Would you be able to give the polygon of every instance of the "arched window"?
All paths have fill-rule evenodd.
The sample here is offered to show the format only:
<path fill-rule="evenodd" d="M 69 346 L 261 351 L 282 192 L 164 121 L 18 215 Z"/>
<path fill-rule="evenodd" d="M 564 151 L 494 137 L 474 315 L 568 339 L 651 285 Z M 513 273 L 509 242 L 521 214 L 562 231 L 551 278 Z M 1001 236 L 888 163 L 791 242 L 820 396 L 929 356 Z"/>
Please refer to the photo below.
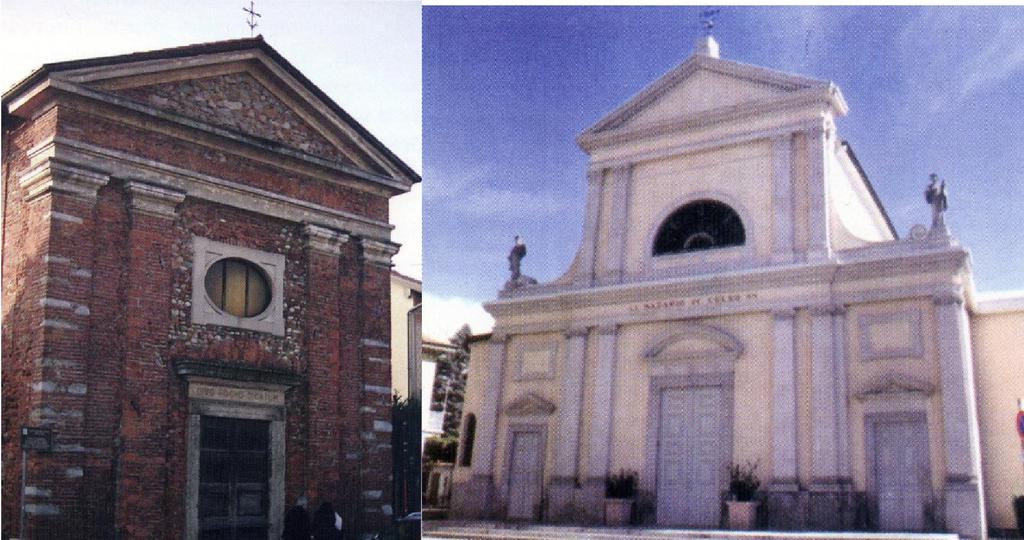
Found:
<path fill-rule="evenodd" d="M 655 238 L 652 255 L 663 255 L 741 245 L 745 244 L 745 233 L 743 225 L 737 213 L 725 204 L 711 200 L 698 200 L 684 205 L 674 212 L 662 223 Z"/>
<path fill-rule="evenodd" d="M 471 466 L 472 454 L 474 444 L 476 419 L 474 414 L 471 413 L 467 415 L 464 427 L 462 440 L 463 444 L 460 463 L 461 466 Z"/>

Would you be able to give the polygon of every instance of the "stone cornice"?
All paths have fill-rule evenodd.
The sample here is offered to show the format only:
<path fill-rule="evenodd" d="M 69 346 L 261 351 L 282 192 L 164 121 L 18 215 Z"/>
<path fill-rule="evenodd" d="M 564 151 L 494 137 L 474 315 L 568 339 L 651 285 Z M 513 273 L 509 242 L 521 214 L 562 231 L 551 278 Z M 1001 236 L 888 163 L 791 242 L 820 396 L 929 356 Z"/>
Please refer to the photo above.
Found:
<path fill-rule="evenodd" d="M 360 240 L 364 259 L 371 264 L 382 266 L 389 268 L 392 266 L 391 258 L 398 253 L 400 246 L 389 241 L 379 241 L 365 238 Z"/>
<path fill-rule="evenodd" d="M 90 144 L 61 137 L 57 137 L 32 149 L 33 160 L 44 159 L 48 156 L 75 169 L 101 177 L 111 176 L 136 180 L 160 187 L 184 192 L 190 197 L 238 208 L 298 223 L 313 223 L 333 229 L 347 231 L 363 237 L 387 241 L 390 237 L 391 224 L 250 186 Z"/>
<path fill-rule="evenodd" d="M 175 218 L 177 205 L 184 201 L 186 196 L 184 192 L 134 180 L 125 181 L 125 189 L 129 195 L 131 209 L 136 212 L 158 217 Z"/>
<path fill-rule="evenodd" d="M 341 245 L 347 242 L 350 238 L 347 233 L 326 227 L 308 223 L 304 225 L 304 230 L 307 246 L 314 250 L 333 255 L 339 254 Z"/>
<path fill-rule="evenodd" d="M 55 79 L 50 82 L 51 87 L 62 92 L 166 122 L 193 132 L 197 131 L 256 149 L 260 154 L 276 156 L 275 165 L 287 168 L 287 159 L 297 160 L 306 164 L 330 170 L 336 175 L 340 173 L 358 178 L 379 188 L 385 188 L 391 194 L 403 193 L 410 189 L 411 180 L 398 180 L 337 161 L 327 159 L 277 144 L 269 143 L 258 138 L 181 115 L 159 109 L 110 93 L 98 91 L 71 82 Z M 350 187 L 366 188 L 349 181 Z"/>
<path fill-rule="evenodd" d="M 708 110 L 683 117 L 635 127 L 618 127 L 600 131 L 586 131 L 577 136 L 577 143 L 586 153 L 591 153 L 596 149 L 625 142 L 653 139 L 664 135 L 702 129 L 710 126 L 733 122 L 738 122 L 744 119 L 772 112 L 798 108 L 813 105 L 824 105 L 839 111 L 840 107 L 834 86 L 822 86 L 797 91 L 778 97 L 756 100 L 735 105 Z"/>
<path fill-rule="evenodd" d="M 859 301 L 932 296 L 948 290 L 949 284 L 938 283 L 912 288 L 884 290 L 869 286 L 864 292 L 835 291 L 828 285 L 835 278 L 835 284 L 875 279 L 879 276 L 916 275 L 925 272 L 948 273 L 952 279 L 963 271 L 967 253 L 955 246 L 939 251 L 920 251 L 913 255 L 904 255 L 898 262 L 888 258 L 864 260 L 842 264 L 835 263 L 778 265 L 740 271 L 713 273 L 661 280 L 641 281 L 623 284 L 591 287 L 572 285 L 519 289 L 516 296 L 502 298 L 485 304 L 485 309 L 497 318 L 528 312 L 537 313 L 580 310 L 588 307 L 625 305 L 659 298 L 704 295 L 711 291 L 717 294 L 740 294 L 746 291 L 790 288 L 797 285 L 807 285 L 806 298 L 789 298 L 785 303 L 755 300 L 736 305 L 709 306 L 705 311 L 715 313 L 764 311 L 821 303 L 821 294 L 829 294 L 829 306 L 855 303 Z M 647 320 L 646 316 L 637 319 Z"/>
<path fill-rule="evenodd" d="M 30 201 L 50 192 L 57 192 L 88 200 L 95 200 L 98 190 L 109 182 L 110 176 L 90 169 L 63 162 L 52 157 L 44 157 L 43 161 L 20 176 L 18 182 L 20 187 L 26 190 L 25 200 Z"/>

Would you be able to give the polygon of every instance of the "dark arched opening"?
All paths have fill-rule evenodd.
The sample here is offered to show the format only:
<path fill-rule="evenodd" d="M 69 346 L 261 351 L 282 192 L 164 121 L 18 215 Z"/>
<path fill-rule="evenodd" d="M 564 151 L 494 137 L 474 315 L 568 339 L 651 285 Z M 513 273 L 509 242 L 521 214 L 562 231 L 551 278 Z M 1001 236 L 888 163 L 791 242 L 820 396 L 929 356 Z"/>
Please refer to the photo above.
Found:
<path fill-rule="evenodd" d="M 460 463 L 461 466 L 470 466 L 472 461 L 472 453 L 474 444 L 476 419 L 474 414 L 471 413 L 467 415 L 464 427 L 462 440 L 463 444 Z"/>
<path fill-rule="evenodd" d="M 684 205 L 671 214 L 661 225 L 655 238 L 652 255 L 664 255 L 742 245 L 745 243 L 745 231 L 739 215 L 729 206 L 713 200 L 698 200 Z"/>

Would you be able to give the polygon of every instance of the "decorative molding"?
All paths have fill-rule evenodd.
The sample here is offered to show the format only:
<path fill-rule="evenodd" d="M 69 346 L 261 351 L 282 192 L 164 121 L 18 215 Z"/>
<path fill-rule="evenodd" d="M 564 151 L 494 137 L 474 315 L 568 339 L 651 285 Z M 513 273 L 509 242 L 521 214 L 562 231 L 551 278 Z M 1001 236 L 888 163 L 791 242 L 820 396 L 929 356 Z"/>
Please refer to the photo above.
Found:
<path fill-rule="evenodd" d="M 585 326 L 571 326 L 563 331 L 566 338 L 583 337 L 585 338 L 589 332 L 589 327 Z"/>
<path fill-rule="evenodd" d="M 306 236 L 306 245 L 312 249 L 328 254 L 333 255 L 339 254 L 341 245 L 348 242 L 350 236 L 346 232 L 314 224 L 306 223 L 304 226 L 304 232 Z"/>
<path fill-rule="evenodd" d="M 805 308 L 811 316 L 838 315 L 846 314 L 846 306 L 841 304 L 825 303 L 827 304 L 816 304 L 810 305 Z"/>
<path fill-rule="evenodd" d="M 740 201 L 726 193 L 713 190 L 701 190 L 683 194 L 665 207 L 656 218 L 650 221 L 644 241 L 644 249 L 641 261 L 641 272 L 633 279 L 660 275 L 666 272 L 673 274 L 704 274 L 710 271 L 728 271 L 760 266 L 769 262 L 758 260 L 754 246 L 760 232 L 751 226 L 753 222 L 750 213 Z M 653 255 L 653 249 L 658 233 L 664 224 L 674 213 L 687 204 L 701 200 L 712 200 L 726 205 L 736 213 L 740 220 L 744 230 L 745 240 L 743 244 L 696 251 L 657 255 Z"/>
<path fill-rule="evenodd" d="M 124 183 L 125 189 L 129 195 L 131 209 L 135 212 L 157 217 L 174 218 L 177 214 L 176 207 L 187 197 L 184 192 L 134 180 L 129 180 Z"/>
<path fill-rule="evenodd" d="M 944 306 L 954 304 L 964 304 L 964 297 L 961 291 L 957 291 L 955 292 L 950 292 L 933 296 L 932 301 L 937 306 Z"/>
<path fill-rule="evenodd" d="M 394 194 L 408 191 L 411 178 L 404 181 L 379 174 L 334 160 L 326 159 L 278 144 L 268 144 L 259 138 L 245 134 L 168 111 L 163 110 L 111 93 L 92 89 L 70 81 L 51 78 L 50 85 L 54 88 L 72 94 L 78 95 L 100 103 L 113 106 L 171 123 L 179 128 L 194 130 L 255 149 L 262 153 L 290 158 L 333 170 L 337 173 L 341 173 L 362 179 L 376 186 L 390 189 Z M 401 174 L 388 164 L 378 162 L 397 176 L 403 178 Z M 349 138 L 358 145 L 360 144 L 358 137 L 349 132 Z M 379 156 L 379 152 L 371 151 L 367 154 Z"/>
<path fill-rule="evenodd" d="M 398 253 L 400 246 L 390 241 L 382 241 L 364 238 L 360 242 L 364 259 L 369 263 L 387 268 L 392 266 L 392 257 Z"/>
<path fill-rule="evenodd" d="M 503 409 L 504 414 L 510 416 L 547 416 L 553 414 L 557 408 L 556 404 L 548 400 L 539 394 L 532 392 L 528 392 L 506 404 Z"/>
<path fill-rule="evenodd" d="M 777 308 L 770 310 L 773 318 L 778 319 L 791 319 L 795 317 L 798 309 L 791 307 L 783 307 L 781 308 Z"/>
<path fill-rule="evenodd" d="M 87 200 L 95 200 L 98 190 L 109 182 L 110 176 L 99 172 L 62 162 L 50 157 L 37 166 L 22 174 L 18 180 L 19 186 L 26 190 L 24 201 L 31 201 L 47 193 L 56 192 Z"/>
<path fill-rule="evenodd" d="M 192 294 L 192 324 L 212 324 L 270 333 L 282 337 L 285 332 L 285 325 L 283 308 L 284 283 L 286 259 L 283 254 L 272 253 L 215 241 L 193 235 Z M 242 318 L 223 311 L 214 304 L 206 293 L 205 278 L 207 270 L 220 259 L 235 257 L 252 262 L 261 268 L 266 275 L 271 287 L 271 300 L 264 312 L 253 317 Z"/>
<path fill-rule="evenodd" d="M 536 380 L 546 380 L 553 379 L 555 374 L 556 356 L 559 349 L 558 342 L 547 342 L 527 343 L 518 348 L 516 356 L 516 371 L 515 380 L 519 381 Z M 538 353 L 546 356 L 543 360 L 543 369 L 538 371 L 533 369 L 527 370 L 527 360 Z"/>
<path fill-rule="evenodd" d="M 188 197 L 204 200 L 298 223 L 314 223 L 364 237 L 388 241 L 393 224 L 287 196 L 267 190 L 147 159 L 131 154 L 61 137 L 54 137 L 41 151 L 53 154 L 59 162 L 83 171 L 120 178 L 129 178 L 165 188 L 187 192 Z"/>
<path fill-rule="evenodd" d="M 643 358 L 647 360 L 666 361 L 680 361 L 684 362 L 701 360 L 728 361 L 735 362 L 742 354 L 744 350 L 742 342 L 726 331 L 716 327 L 695 323 L 686 323 L 677 328 L 673 328 L 670 334 L 659 339 L 644 352 Z M 668 352 L 672 345 L 681 341 L 696 339 L 712 344 L 710 349 L 701 349 L 676 353 Z"/>
<path fill-rule="evenodd" d="M 858 401 L 911 394 L 918 394 L 926 398 L 933 395 L 936 389 L 932 383 L 902 374 L 889 373 L 875 378 L 865 383 L 853 394 Z"/>
<path fill-rule="evenodd" d="M 863 313 L 858 318 L 858 323 L 860 338 L 860 355 L 862 360 L 870 360 L 912 358 L 922 358 L 924 354 L 924 344 L 922 332 L 922 315 L 920 309 L 916 308 L 903 309 L 905 310 L 882 313 Z M 893 323 L 907 325 L 909 342 L 901 345 L 884 347 L 880 347 L 872 340 L 871 333 L 872 326 Z"/>

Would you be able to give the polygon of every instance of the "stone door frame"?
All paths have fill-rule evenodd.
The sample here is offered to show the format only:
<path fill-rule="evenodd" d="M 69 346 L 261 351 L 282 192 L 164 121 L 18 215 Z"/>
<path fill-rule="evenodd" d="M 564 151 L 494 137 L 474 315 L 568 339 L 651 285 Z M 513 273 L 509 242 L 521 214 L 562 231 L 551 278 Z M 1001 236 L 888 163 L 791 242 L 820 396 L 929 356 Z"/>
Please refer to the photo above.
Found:
<path fill-rule="evenodd" d="M 281 537 L 285 507 L 286 436 L 285 424 L 286 420 L 285 395 L 288 389 L 298 384 L 299 380 L 295 374 L 212 362 L 196 362 L 186 361 L 176 363 L 176 372 L 186 380 L 188 405 L 186 473 L 185 506 L 185 540 L 197 540 L 199 531 L 198 509 L 199 487 L 201 416 L 208 416 L 269 421 L 270 473 L 268 483 L 268 540 L 275 540 Z"/>
<path fill-rule="evenodd" d="M 723 420 L 721 444 L 719 450 L 723 462 L 730 463 L 732 459 L 733 444 L 734 372 L 726 372 L 660 376 L 652 377 L 649 386 L 647 418 L 649 419 L 646 431 L 646 453 L 643 473 L 639 480 L 639 488 L 650 493 L 654 504 L 655 523 L 661 523 L 657 514 L 659 439 L 661 424 L 661 411 L 662 395 L 665 390 L 679 389 L 683 390 L 701 387 L 719 387 L 722 393 L 723 403 Z M 727 480 L 721 488 L 727 488 L 728 484 Z"/>

